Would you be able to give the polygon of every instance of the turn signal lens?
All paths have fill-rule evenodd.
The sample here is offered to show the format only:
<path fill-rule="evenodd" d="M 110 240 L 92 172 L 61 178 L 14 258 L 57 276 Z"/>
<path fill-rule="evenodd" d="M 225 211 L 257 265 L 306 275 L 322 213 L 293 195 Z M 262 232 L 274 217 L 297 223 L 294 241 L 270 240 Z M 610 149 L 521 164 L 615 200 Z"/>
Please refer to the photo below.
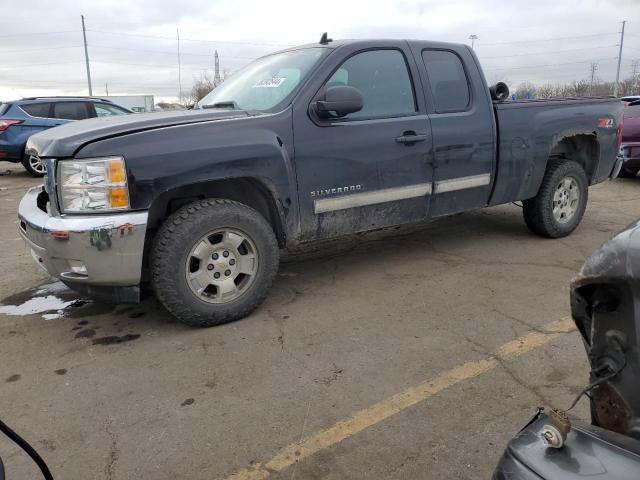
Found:
<path fill-rule="evenodd" d="M 111 208 L 124 208 L 128 207 L 128 193 L 126 188 L 122 187 L 116 187 L 111 189 L 111 193 L 110 197 L 111 203 Z"/>
<path fill-rule="evenodd" d="M 126 179 L 126 174 L 124 168 L 124 164 L 120 159 L 115 161 L 110 161 L 109 166 L 110 180 L 112 184 L 121 183 L 125 183 Z"/>

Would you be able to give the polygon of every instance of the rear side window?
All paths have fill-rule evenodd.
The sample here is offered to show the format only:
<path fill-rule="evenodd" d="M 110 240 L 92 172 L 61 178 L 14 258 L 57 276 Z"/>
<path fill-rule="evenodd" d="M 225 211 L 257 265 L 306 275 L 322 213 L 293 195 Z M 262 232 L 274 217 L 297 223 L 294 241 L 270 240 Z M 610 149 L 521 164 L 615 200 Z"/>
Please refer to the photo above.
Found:
<path fill-rule="evenodd" d="M 426 50 L 422 52 L 422 56 L 427 72 L 432 95 L 434 99 L 436 112 L 440 113 L 462 111 L 466 110 L 470 103 L 470 90 L 466 75 L 460 58 L 452 52 L 441 50 Z"/>
<path fill-rule="evenodd" d="M 54 103 L 54 118 L 62 119 L 75 120 L 80 120 L 88 118 L 87 104 L 84 102 L 61 102 L 59 103 Z"/>
<path fill-rule="evenodd" d="M 345 61 L 326 83 L 325 88 L 345 85 L 357 88 L 363 96 L 363 109 L 344 117 L 350 119 L 380 117 L 411 114 L 417 112 L 411 80 L 404 56 L 399 50 L 373 50 L 356 54 Z"/>
<path fill-rule="evenodd" d="M 42 117 L 46 118 L 49 117 L 50 107 L 51 103 L 36 103 L 32 104 L 28 104 L 22 105 L 19 107 L 29 115 L 35 117 Z"/>
<path fill-rule="evenodd" d="M 101 103 L 93 103 L 97 117 L 111 116 L 128 114 L 129 112 L 121 108 L 114 105 L 105 104 Z"/>

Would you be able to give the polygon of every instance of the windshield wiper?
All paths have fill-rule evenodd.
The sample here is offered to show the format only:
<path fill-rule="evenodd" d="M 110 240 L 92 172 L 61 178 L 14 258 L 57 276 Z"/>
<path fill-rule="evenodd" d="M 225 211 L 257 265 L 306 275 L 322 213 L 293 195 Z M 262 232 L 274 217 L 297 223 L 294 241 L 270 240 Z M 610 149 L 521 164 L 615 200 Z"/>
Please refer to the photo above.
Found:
<path fill-rule="evenodd" d="M 222 101 L 207 105 L 204 105 L 200 108 L 206 109 L 217 108 L 221 109 L 225 109 L 240 110 L 240 108 L 238 104 L 234 101 L 232 100 L 228 100 L 230 101 Z"/>

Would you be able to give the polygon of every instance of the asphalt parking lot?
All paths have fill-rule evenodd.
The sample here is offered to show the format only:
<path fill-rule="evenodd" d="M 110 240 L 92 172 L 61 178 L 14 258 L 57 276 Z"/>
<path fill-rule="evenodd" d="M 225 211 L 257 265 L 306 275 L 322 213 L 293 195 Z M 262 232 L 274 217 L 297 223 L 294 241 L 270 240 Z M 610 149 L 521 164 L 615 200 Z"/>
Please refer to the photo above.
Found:
<path fill-rule="evenodd" d="M 83 301 L 47 278 L 34 264 L 16 229 L 16 208 L 25 188 L 38 183 L 19 167 L 2 166 L 0 180 L 0 236 L 3 271 L 0 286 L 0 417 L 36 446 L 59 479 L 295 479 L 425 478 L 488 479 L 508 439 L 527 421 L 538 405 L 566 408 L 586 381 L 588 368 L 581 342 L 569 323 L 568 285 L 588 254 L 618 230 L 640 216 L 640 178 L 607 182 L 591 189 L 589 207 L 580 228 L 568 238 L 548 241 L 528 234 L 517 206 L 511 205 L 467 213 L 420 226 L 370 234 L 314 246 L 286 256 L 271 295 L 258 311 L 245 320 L 210 329 L 191 329 L 178 324 L 151 298 L 136 306 L 108 306 Z M 26 456 L 2 437 L 0 447 L 9 479 L 39 478 Z M 583 400 L 574 413 L 586 418 L 589 408 Z"/>

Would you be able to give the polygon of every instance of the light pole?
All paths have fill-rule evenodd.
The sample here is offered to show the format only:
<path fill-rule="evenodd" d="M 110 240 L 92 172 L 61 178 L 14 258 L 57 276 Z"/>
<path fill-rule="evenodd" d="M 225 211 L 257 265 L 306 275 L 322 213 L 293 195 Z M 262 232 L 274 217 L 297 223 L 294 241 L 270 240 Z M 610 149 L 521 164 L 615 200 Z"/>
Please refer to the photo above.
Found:
<path fill-rule="evenodd" d="M 474 49 L 474 42 L 477 38 L 478 40 L 478 35 L 474 34 L 472 34 L 468 37 L 471 41 L 471 48 Z"/>

